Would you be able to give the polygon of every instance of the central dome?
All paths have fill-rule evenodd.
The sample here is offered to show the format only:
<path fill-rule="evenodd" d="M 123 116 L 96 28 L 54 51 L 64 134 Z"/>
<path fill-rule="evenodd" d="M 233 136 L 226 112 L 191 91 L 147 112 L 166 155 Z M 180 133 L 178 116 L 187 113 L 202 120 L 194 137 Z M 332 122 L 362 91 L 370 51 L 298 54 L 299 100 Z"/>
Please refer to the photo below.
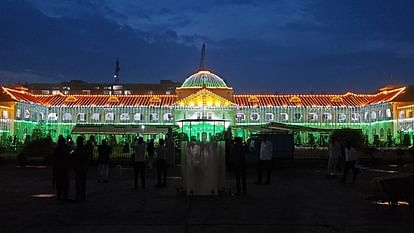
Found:
<path fill-rule="evenodd" d="M 208 71 L 200 71 L 188 77 L 181 86 L 182 87 L 207 87 L 218 88 L 216 87 L 223 88 L 227 88 L 227 86 L 225 82 L 218 76 Z"/>

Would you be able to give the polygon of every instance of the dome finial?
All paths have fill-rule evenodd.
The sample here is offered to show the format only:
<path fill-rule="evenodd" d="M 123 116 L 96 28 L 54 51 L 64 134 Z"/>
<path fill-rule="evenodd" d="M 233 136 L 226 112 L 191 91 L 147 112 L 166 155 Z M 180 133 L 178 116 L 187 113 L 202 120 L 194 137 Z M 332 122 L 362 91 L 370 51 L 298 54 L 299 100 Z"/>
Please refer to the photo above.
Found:
<path fill-rule="evenodd" d="M 200 62 L 199 70 L 202 71 L 200 70 L 205 70 L 205 43 L 203 43 L 202 48 Z"/>

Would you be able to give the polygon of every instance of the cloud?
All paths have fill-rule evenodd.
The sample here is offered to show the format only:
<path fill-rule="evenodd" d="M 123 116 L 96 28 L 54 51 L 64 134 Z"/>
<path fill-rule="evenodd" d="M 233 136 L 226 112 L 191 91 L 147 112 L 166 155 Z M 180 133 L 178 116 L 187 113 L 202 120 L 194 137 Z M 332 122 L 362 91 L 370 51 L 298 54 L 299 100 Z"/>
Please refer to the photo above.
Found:
<path fill-rule="evenodd" d="M 0 70 L 0 75 L 1 85 L 11 85 L 22 84 L 28 82 L 53 82 L 56 80 L 52 79 L 48 79 L 41 75 L 35 73 L 35 71 L 28 70 L 26 71 L 16 71 L 4 70 Z"/>

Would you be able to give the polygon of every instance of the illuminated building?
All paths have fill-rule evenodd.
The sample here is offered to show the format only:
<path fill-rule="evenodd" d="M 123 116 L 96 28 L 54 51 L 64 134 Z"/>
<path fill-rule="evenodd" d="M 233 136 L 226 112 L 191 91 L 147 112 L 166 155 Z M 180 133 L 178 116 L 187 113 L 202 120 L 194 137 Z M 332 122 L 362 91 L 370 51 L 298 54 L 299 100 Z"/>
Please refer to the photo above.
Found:
<path fill-rule="evenodd" d="M 203 131 L 208 139 L 230 127 L 233 134 L 246 138 L 251 134 L 262 130 L 266 126 L 274 125 L 287 129 L 294 125 L 302 143 L 307 143 L 310 132 L 338 128 L 360 128 L 372 144 L 375 138 L 385 143 L 390 137 L 398 141 L 403 133 L 413 134 L 414 108 L 413 87 L 384 88 L 374 94 L 355 94 L 350 92 L 340 95 L 287 95 L 238 95 L 218 76 L 206 70 L 201 70 L 190 76 L 175 90 L 175 94 L 165 95 L 152 94 L 126 95 L 90 95 L 86 94 L 66 95 L 60 92 L 50 95 L 31 94 L 27 91 L 3 87 L 0 100 L 2 143 L 7 137 L 16 135 L 19 140 L 23 140 L 24 136 L 32 133 L 33 129 L 38 128 L 55 139 L 61 134 L 66 135 L 93 134 L 98 136 L 113 135 L 119 137 L 138 134 L 147 137 L 161 137 L 171 127 L 197 140 L 201 140 Z M 315 133 L 316 138 L 321 141 L 319 133 Z"/>

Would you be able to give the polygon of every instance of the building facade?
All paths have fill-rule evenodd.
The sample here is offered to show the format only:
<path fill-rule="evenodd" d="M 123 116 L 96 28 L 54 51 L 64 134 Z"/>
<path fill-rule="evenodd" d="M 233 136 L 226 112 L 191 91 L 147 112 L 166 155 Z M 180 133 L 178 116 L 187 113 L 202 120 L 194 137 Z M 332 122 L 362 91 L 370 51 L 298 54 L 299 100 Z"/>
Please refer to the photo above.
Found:
<path fill-rule="evenodd" d="M 169 127 L 187 135 L 194 140 L 211 140 L 230 128 L 234 136 L 240 136 L 246 139 L 252 134 L 267 129 L 273 124 L 288 130 L 290 125 L 297 127 L 295 131 L 298 136 L 299 143 L 306 143 L 312 133 L 317 138 L 317 143 L 325 144 L 328 136 L 318 132 L 332 129 L 345 128 L 361 129 L 371 143 L 377 140 L 384 142 L 391 139 L 398 143 L 402 134 L 413 134 L 414 110 L 414 101 L 412 87 L 383 88 L 374 94 L 357 94 L 349 92 L 341 95 L 297 95 L 293 94 L 275 95 L 239 95 L 218 76 L 208 70 L 200 70 L 187 78 L 182 84 L 174 90 L 174 94 L 108 94 L 67 94 L 60 92 L 46 94 L 32 93 L 28 90 L 21 90 L 4 87 L 0 96 L 1 124 L 1 142 L 5 143 L 13 138 L 21 141 L 34 130 L 38 129 L 55 139 L 60 135 L 94 135 L 98 137 L 107 137 L 111 135 L 119 138 L 134 135 L 141 135 L 146 138 L 163 137 Z"/>

